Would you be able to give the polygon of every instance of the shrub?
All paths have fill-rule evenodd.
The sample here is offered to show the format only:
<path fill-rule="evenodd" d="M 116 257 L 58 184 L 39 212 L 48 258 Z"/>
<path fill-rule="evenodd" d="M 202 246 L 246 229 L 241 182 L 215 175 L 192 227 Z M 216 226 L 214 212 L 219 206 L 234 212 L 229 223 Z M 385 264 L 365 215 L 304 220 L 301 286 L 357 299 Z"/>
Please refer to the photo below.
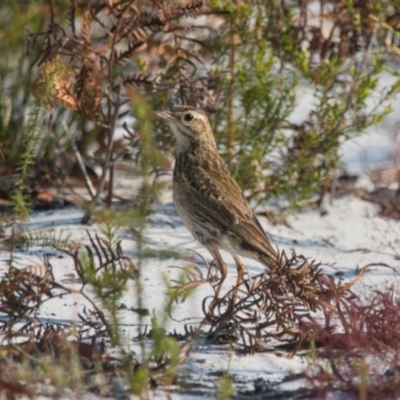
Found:
<path fill-rule="evenodd" d="M 217 6 L 229 12 L 224 43 L 215 68 L 227 71 L 221 86 L 221 109 L 215 125 L 222 149 L 232 171 L 249 196 L 260 202 L 273 199 L 286 199 L 289 206 L 299 206 L 318 192 L 323 193 L 340 164 L 339 146 L 345 141 L 361 134 L 378 122 L 390 111 L 389 100 L 399 92 L 400 80 L 385 88 L 379 87 L 379 79 L 382 73 L 398 74 L 389 67 L 393 54 L 382 42 L 390 26 L 384 23 L 397 14 L 395 6 L 388 1 L 308 1 L 290 2 L 270 1 L 212 1 L 212 6 Z M 296 107 L 300 101 L 308 103 L 302 116 Z"/>

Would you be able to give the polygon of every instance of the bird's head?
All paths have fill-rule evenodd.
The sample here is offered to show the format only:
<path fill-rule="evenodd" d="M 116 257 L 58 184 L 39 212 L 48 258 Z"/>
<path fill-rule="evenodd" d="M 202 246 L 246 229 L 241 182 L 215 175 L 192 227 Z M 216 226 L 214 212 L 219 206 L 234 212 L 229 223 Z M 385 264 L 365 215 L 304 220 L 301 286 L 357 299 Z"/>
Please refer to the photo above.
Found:
<path fill-rule="evenodd" d="M 155 112 L 155 115 L 165 120 L 175 134 L 177 142 L 177 151 L 178 153 L 189 149 L 192 145 L 211 146 L 215 149 L 215 142 L 210 124 L 207 116 L 204 111 L 193 107 L 185 106 L 174 106 L 170 112 Z"/>

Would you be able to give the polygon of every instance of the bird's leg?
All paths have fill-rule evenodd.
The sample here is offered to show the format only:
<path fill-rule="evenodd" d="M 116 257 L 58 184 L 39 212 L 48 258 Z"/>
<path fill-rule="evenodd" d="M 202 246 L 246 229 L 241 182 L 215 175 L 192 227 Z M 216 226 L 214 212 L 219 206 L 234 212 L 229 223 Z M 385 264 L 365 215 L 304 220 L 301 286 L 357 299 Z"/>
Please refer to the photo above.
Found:
<path fill-rule="evenodd" d="M 238 256 L 233 256 L 234 259 L 237 267 L 237 279 L 235 289 L 233 295 L 233 300 L 232 304 L 235 305 L 237 298 L 238 291 L 238 287 L 242 281 L 243 276 L 245 271 L 245 268 L 242 259 Z"/>
<path fill-rule="evenodd" d="M 222 288 L 224 280 L 226 279 L 227 273 L 227 267 L 221 256 L 219 250 L 213 247 L 207 247 L 207 248 L 210 253 L 214 258 L 217 266 L 221 274 L 221 279 L 219 283 L 218 284 L 215 295 L 217 299 Z"/>

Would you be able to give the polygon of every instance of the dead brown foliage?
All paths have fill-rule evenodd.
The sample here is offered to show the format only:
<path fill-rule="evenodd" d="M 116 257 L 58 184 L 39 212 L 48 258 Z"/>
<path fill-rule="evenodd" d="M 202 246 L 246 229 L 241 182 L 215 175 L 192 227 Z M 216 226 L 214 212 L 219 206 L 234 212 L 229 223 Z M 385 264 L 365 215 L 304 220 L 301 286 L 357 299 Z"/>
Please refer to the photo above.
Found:
<path fill-rule="evenodd" d="M 196 103 L 204 87 L 198 87 L 201 82 L 196 75 L 198 65 L 202 63 L 201 53 L 194 52 L 194 48 L 207 46 L 201 39 L 187 33 L 188 29 L 213 30 L 211 25 L 192 25 L 189 20 L 211 13 L 204 9 L 202 0 L 189 1 L 186 5 L 169 4 L 152 1 L 143 2 L 138 6 L 133 0 L 126 0 L 115 2 L 82 2 L 73 0 L 69 10 L 70 25 L 67 29 L 57 22 L 53 7 L 50 8 L 51 15 L 49 27 L 46 32 L 30 33 L 29 38 L 29 50 L 38 53 L 34 63 L 40 65 L 40 72 L 34 87 L 34 93 L 39 100 L 44 94 L 50 111 L 54 105 L 60 105 L 78 112 L 92 120 L 97 124 L 107 126 L 111 121 L 106 112 L 110 105 L 119 101 L 122 106 L 128 99 L 116 99 L 118 92 L 130 86 L 164 92 L 177 86 L 183 102 Z M 135 63 L 133 57 L 140 54 L 146 59 L 141 71 Z M 44 92 L 40 89 L 49 82 L 51 87 Z M 100 107 L 103 102 L 108 102 L 106 109 Z"/>
<path fill-rule="evenodd" d="M 92 309 L 85 309 L 80 315 L 80 322 L 76 328 L 73 323 L 68 323 L 64 328 L 70 330 L 77 328 L 78 338 L 83 339 L 91 339 L 111 336 L 111 328 L 104 313 L 90 296 L 85 292 L 88 284 L 95 284 L 105 274 L 112 273 L 118 275 L 119 283 L 122 284 L 131 278 L 136 279 L 136 268 L 130 259 L 123 254 L 119 241 L 113 249 L 108 243 L 97 236 L 93 238 L 89 235 L 91 246 L 85 245 L 79 246 L 72 252 L 63 249 L 59 249 L 69 255 L 75 264 L 75 270 L 80 279 L 81 287 L 77 289 L 59 283 L 54 276 L 53 267 L 48 258 L 44 257 L 42 264 L 29 266 L 21 269 L 10 267 L 8 272 L 2 278 L 0 284 L 0 332 L 7 341 L 22 340 L 39 340 L 51 332 L 59 332 L 58 324 L 48 323 L 44 318 L 39 318 L 39 312 L 42 305 L 47 302 L 70 295 L 79 295 L 91 305 Z M 85 267 L 80 258 L 82 250 L 88 259 L 89 270 Z M 105 288 L 111 295 L 113 289 Z"/>
<path fill-rule="evenodd" d="M 210 325 L 208 338 L 217 343 L 235 343 L 246 352 L 264 351 L 273 349 L 287 351 L 293 356 L 301 349 L 308 349 L 309 369 L 293 379 L 306 378 L 308 386 L 307 396 L 325 396 L 336 391 L 357 395 L 361 398 L 384 399 L 394 399 L 400 387 L 398 376 L 400 369 L 400 297 L 394 290 L 385 292 L 376 290 L 364 297 L 353 292 L 352 288 L 370 268 L 386 268 L 399 273 L 387 264 L 371 264 L 364 267 L 352 281 L 345 283 L 339 275 L 335 280 L 333 275 L 324 271 L 328 266 L 308 261 L 304 256 L 293 253 L 289 258 L 282 252 L 279 267 L 272 271 L 266 271 L 253 277 L 247 276 L 237 288 L 233 288 L 220 299 L 214 296 L 203 300 L 204 324 Z M 196 272 L 189 275 L 188 289 L 204 282 L 203 277 Z M 208 281 L 214 285 L 218 279 L 216 267 L 211 264 L 208 268 Z M 234 303 L 233 296 L 238 289 L 238 298 Z M 276 396 L 281 395 L 278 389 Z M 297 391 L 290 394 L 295 396 Z"/>
<path fill-rule="evenodd" d="M 336 302 L 336 309 L 332 311 L 324 311 L 324 324 L 314 325 L 306 324 L 301 327 L 303 331 L 310 332 L 315 344 L 319 349 L 314 356 L 314 362 L 303 375 L 307 380 L 309 385 L 314 391 L 315 395 L 324 396 L 335 390 L 339 390 L 356 395 L 360 398 L 377 399 L 396 399 L 400 388 L 400 381 L 398 372 L 400 371 L 400 301 L 398 293 L 390 292 L 373 291 L 367 299 L 361 299 L 354 294 L 345 297 Z M 318 360 L 322 358 L 328 362 L 329 367 L 321 365 Z"/>
<path fill-rule="evenodd" d="M 208 72 L 204 65 L 204 53 L 212 54 L 206 42 L 217 33 L 210 16 L 203 22 L 199 22 L 199 17 L 222 14 L 206 7 L 201 0 L 190 1 L 185 4 L 160 2 L 155 0 L 149 0 L 138 3 L 133 0 L 109 1 L 85 1 L 71 0 L 68 10 L 68 25 L 53 2 L 49 2 L 49 23 L 47 31 L 28 33 L 28 51 L 36 56 L 33 62 L 39 69 L 37 78 L 32 89 L 35 99 L 52 114 L 59 108 L 68 110 L 78 119 L 80 128 L 77 133 L 68 131 L 70 126 L 63 126 L 75 157 L 58 156 L 54 164 L 64 163 L 55 174 L 52 169 L 46 171 L 46 176 L 52 185 L 63 186 L 68 182 L 68 175 L 76 165 L 93 203 L 101 203 L 103 191 L 106 187 L 108 192 L 105 203 L 111 205 L 113 194 L 115 165 L 124 158 L 133 154 L 140 154 L 142 143 L 142 133 L 128 128 L 120 121 L 136 111 L 131 109 L 144 102 L 141 96 L 146 95 L 146 102 L 156 108 L 164 108 L 168 99 L 175 97 L 176 101 L 208 109 L 216 109 L 216 99 L 212 89 L 217 77 Z M 90 169 L 84 164 L 85 156 L 91 144 L 95 144 L 94 159 L 101 168 L 101 175 L 95 179 L 90 176 Z M 119 124 L 126 130 L 128 140 L 115 140 L 114 133 Z M 165 148 L 165 135 L 158 134 L 154 143 L 159 148 Z M 53 128 L 53 121 L 50 117 L 49 134 Z"/>
<path fill-rule="evenodd" d="M 123 351 L 117 359 L 110 356 L 107 351 L 118 344 L 116 339 L 118 327 L 113 326 L 112 309 L 100 304 L 99 298 L 106 299 L 110 304 L 113 297 L 118 297 L 125 287 L 128 279 L 137 280 L 137 269 L 133 262 L 122 252 L 120 240 L 113 240 L 95 235 L 88 234 L 89 244 L 81 244 L 70 250 L 53 245 L 56 249 L 69 256 L 75 267 L 74 271 L 78 276 L 71 284 L 58 282 L 54 275 L 54 268 L 58 267 L 56 257 L 50 262 L 49 257 L 44 257 L 42 263 L 19 269 L 11 266 L 0 282 L 0 332 L 2 344 L 0 348 L 0 391 L 12 396 L 24 394 L 32 396 L 37 394 L 38 384 L 45 378 L 36 372 L 53 365 L 65 371 L 80 370 L 79 385 L 100 395 L 109 396 L 115 395 L 115 380 L 125 376 L 127 381 L 132 378 L 133 371 L 144 368 L 149 372 L 145 379 L 151 387 L 170 383 L 171 377 L 168 358 L 159 356 L 159 359 L 154 359 L 151 366 L 147 365 L 147 361 L 138 360 L 133 352 Z M 42 315 L 42 306 L 55 300 L 66 299 L 70 296 L 74 296 L 74 302 L 78 295 L 86 305 L 78 312 L 79 321 L 64 320 L 62 313 L 54 317 L 47 318 Z M 180 356 L 184 357 L 190 346 L 180 347 Z M 24 369 L 25 363 L 29 363 L 30 382 Z M 51 374 L 45 384 L 48 388 L 54 383 Z M 66 376 L 63 384 L 73 385 L 75 383 Z M 74 365 L 78 360 L 79 366 Z"/>
<path fill-rule="evenodd" d="M 395 393 L 399 384 L 396 375 L 399 365 L 400 321 L 400 302 L 395 293 L 375 291 L 365 300 L 353 292 L 352 288 L 371 267 L 391 268 L 386 265 L 368 265 L 350 282 L 346 283 L 324 271 L 325 266 L 308 261 L 304 256 L 293 253 L 289 257 L 282 253 L 278 267 L 272 271 L 267 270 L 255 276 L 247 276 L 237 288 L 233 288 L 221 298 L 214 296 L 204 299 L 203 308 L 205 315 L 203 324 L 210 324 L 209 338 L 218 343 L 234 342 L 246 352 L 262 351 L 268 348 L 288 350 L 292 356 L 301 349 L 316 348 L 314 357 L 327 359 L 332 369 L 328 371 L 318 364 L 310 371 L 304 373 L 314 394 L 325 394 L 338 388 L 347 392 L 360 393 L 360 386 L 357 380 L 361 373 L 381 378 L 365 390 L 371 395 Z M 114 335 L 104 312 L 84 289 L 89 286 L 110 299 L 113 294 L 114 286 L 136 278 L 136 269 L 131 260 L 124 255 L 118 241 L 113 245 L 98 236 L 89 236 L 90 244 L 66 251 L 73 261 L 82 286 L 78 290 L 56 282 L 53 273 L 53 266 L 46 257 L 42 264 L 19 269 L 11 268 L 0 283 L 0 331 L 4 340 L 1 350 L 4 358 L 20 364 L 26 357 L 35 365 L 40 365 L 42 358 L 50 355 L 58 363 L 77 356 L 83 369 L 91 372 L 86 375 L 95 381 L 96 368 L 100 365 L 109 378 L 127 373 L 120 361 L 108 356 L 105 346 L 111 342 Z M 39 316 L 40 308 L 45 302 L 73 294 L 82 296 L 92 306 L 81 311 L 78 324 L 67 321 L 58 323 L 47 321 Z M 198 267 L 190 269 L 186 283 L 177 290 L 177 295 L 184 295 L 186 291 L 205 283 L 215 288 L 219 278 L 217 268 L 212 263 L 205 278 Z M 160 356 L 149 377 L 154 385 L 163 385 L 169 361 Z M 0 382 L 0 389 L 13 393 L 34 393 L 34 388 L 13 386 L 16 381 L 10 378 Z M 387 366 L 385 374 L 376 372 L 364 358 L 384 359 Z M 116 278 L 108 287 L 102 279 L 108 275 Z M 129 368 L 140 368 L 140 363 L 132 358 Z M 187 329 L 185 339 L 192 337 L 194 332 Z M 238 289 L 237 301 L 233 302 L 233 294 Z M 84 263 L 81 257 L 83 251 L 88 261 Z M 188 346 L 184 345 L 181 352 L 186 352 Z M 365 364 L 365 372 L 359 369 Z"/>
<path fill-rule="evenodd" d="M 221 298 L 212 297 L 204 299 L 203 306 L 205 317 L 204 323 L 211 325 L 209 337 L 218 342 L 236 341 L 247 352 L 262 350 L 268 344 L 291 349 L 292 356 L 304 345 L 307 349 L 312 341 L 326 349 L 339 350 L 349 354 L 367 348 L 369 353 L 383 351 L 388 345 L 397 354 L 400 338 L 398 329 L 400 325 L 400 303 L 394 293 L 375 292 L 370 302 L 366 302 L 350 290 L 357 283 L 368 269 L 374 266 L 385 268 L 392 268 L 384 264 L 365 266 L 351 282 L 345 283 L 339 278 L 335 279 L 333 275 L 323 271 L 322 267 L 330 267 L 308 261 L 304 256 L 293 253 L 290 258 L 282 253 L 279 267 L 272 271 L 267 271 L 252 277 L 248 275 L 237 288 L 233 288 Z M 189 289 L 205 282 L 214 282 L 218 280 L 216 268 L 211 264 L 207 280 L 198 274 L 190 274 L 184 289 Z M 238 289 L 238 298 L 234 303 L 233 294 Z"/>

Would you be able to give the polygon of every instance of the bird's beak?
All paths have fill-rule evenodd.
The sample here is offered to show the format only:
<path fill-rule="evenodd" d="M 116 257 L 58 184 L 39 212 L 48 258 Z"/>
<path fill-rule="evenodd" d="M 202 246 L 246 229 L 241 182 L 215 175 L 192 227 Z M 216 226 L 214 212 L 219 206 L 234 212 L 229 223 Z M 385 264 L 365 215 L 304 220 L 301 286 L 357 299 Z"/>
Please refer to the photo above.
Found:
<path fill-rule="evenodd" d="M 175 119 L 174 118 L 169 112 L 157 111 L 155 111 L 153 112 L 156 117 L 163 119 L 167 121 L 171 121 Z"/>

